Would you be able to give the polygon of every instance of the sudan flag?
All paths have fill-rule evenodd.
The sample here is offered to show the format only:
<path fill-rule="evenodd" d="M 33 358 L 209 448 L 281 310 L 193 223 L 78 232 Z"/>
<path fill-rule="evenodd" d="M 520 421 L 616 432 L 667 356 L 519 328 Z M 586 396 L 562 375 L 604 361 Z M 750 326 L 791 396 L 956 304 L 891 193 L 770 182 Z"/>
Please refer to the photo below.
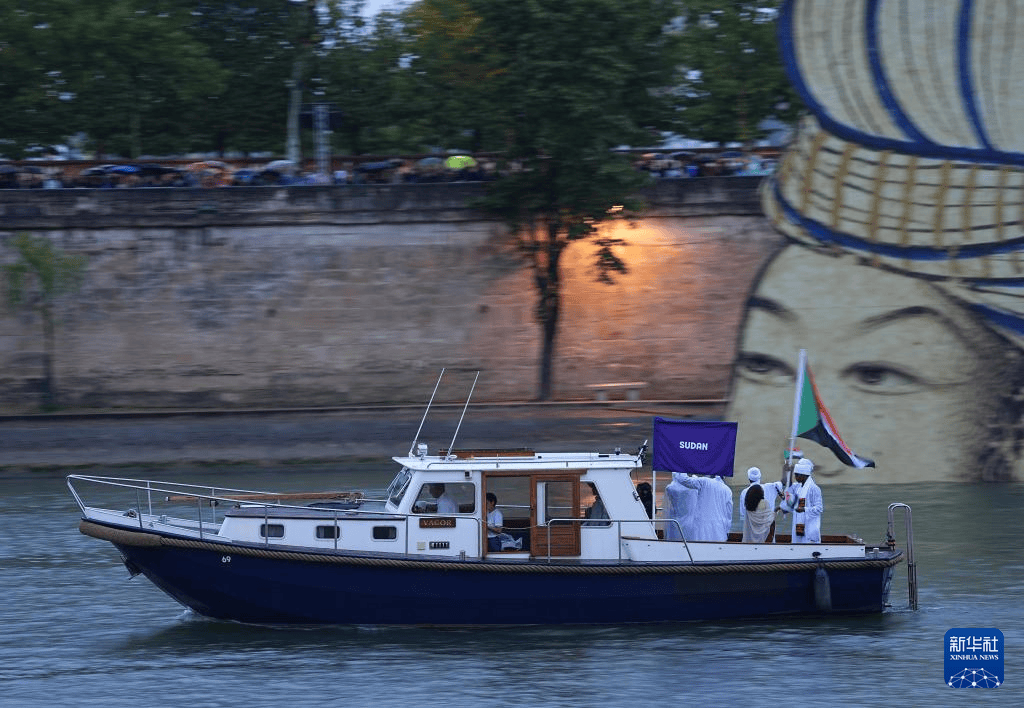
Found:
<path fill-rule="evenodd" d="M 797 437 L 807 439 L 831 450 L 845 465 L 857 468 L 875 467 L 874 461 L 857 456 L 844 442 L 835 426 L 829 413 L 819 397 L 810 368 L 803 358 L 802 386 L 799 392 L 798 411 L 794 429 Z"/>

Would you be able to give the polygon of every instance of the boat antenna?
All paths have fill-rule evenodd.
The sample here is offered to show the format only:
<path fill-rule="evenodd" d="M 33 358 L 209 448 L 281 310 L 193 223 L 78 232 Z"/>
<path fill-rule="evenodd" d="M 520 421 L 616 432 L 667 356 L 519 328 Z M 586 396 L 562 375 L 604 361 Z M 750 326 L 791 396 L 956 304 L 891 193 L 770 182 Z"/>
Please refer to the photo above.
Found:
<path fill-rule="evenodd" d="M 641 463 L 643 463 L 643 458 L 647 450 L 649 440 L 645 439 L 643 443 L 639 448 L 637 452 L 637 460 Z"/>
<path fill-rule="evenodd" d="M 413 457 L 418 440 L 419 435 L 421 431 L 428 413 L 437 391 L 442 378 L 445 372 L 445 368 L 442 368 L 441 372 L 429 401 L 426 409 L 409 451 L 409 457 Z"/>
<path fill-rule="evenodd" d="M 457 427 L 451 444 L 448 450 L 448 457 L 451 458 L 454 456 L 453 454 L 455 442 L 457 436 L 473 393 L 479 376 L 480 371 L 477 371 L 470 391 Z"/>

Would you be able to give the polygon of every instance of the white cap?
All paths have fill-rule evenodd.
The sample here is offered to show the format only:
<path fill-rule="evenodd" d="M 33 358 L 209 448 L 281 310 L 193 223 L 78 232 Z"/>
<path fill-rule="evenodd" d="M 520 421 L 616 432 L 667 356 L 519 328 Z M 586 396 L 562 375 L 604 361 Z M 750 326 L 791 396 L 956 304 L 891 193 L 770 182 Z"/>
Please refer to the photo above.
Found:
<path fill-rule="evenodd" d="M 761 479 L 761 472 L 759 468 L 755 467 L 752 467 L 747 470 L 747 475 L 750 482 L 759 482 Z"/>
<path fill-rule="evenodd" d="M 807 458 L 803 458 L 797 462 L 794 468 L 794 473 L 797 475 L 805 475 L 810 476 L 814 468 L 813 462 Z"/>

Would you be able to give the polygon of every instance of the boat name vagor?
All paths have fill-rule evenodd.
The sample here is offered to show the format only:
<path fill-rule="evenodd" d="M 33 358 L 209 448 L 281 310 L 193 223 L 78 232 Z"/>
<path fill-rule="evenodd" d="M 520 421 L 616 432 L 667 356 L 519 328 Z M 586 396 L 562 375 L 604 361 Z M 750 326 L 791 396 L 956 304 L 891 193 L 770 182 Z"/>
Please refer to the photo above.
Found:
<path fill-rule="evenodd" d="M 419 524 L 420 528 L 456 528 L 456 519 L 448 517 L 441 517 L 439 518 L 419 518 Z"/>

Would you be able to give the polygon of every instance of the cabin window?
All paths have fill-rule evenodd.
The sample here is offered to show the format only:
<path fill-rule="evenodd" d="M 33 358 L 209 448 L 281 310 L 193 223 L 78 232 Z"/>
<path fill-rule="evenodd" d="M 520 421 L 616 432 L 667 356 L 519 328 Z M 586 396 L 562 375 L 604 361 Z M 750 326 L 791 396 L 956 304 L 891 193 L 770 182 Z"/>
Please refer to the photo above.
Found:
<path fill-rule="evenodd" d="M 331 540 L 340 538 L 340 527 L 336 525 L 318 525 L 316 528 L 316 538 L 319 539 L 332 539 Z"/>
<path fill-rule="evenodd" d="M 264 538 L 282 538 L 284 535 L 284 524 L 260 524 L 260 536 Z"/>
<path fill-rule="evenodd" d="M 404 466 L 388 487 L 387 494 L 391 503 L 397 506 L 400 502 L 411 480 L 412 472 Z"/>
<path fill-rule="evenodd" d="M 428 483 L 422 485 L 413 507 L 414 513 L 435 513 L 442 514 L 471 513 L 475 512 L 476 488 L 473 483 L 448 482 L 446 483 Z"/>
<path fill-rule="evenodd" d="M 372 536 L 374 540 L 393 540 L 397 539 L 397 528 L 393 526 L 374 526 L 373 529 Z"/>

